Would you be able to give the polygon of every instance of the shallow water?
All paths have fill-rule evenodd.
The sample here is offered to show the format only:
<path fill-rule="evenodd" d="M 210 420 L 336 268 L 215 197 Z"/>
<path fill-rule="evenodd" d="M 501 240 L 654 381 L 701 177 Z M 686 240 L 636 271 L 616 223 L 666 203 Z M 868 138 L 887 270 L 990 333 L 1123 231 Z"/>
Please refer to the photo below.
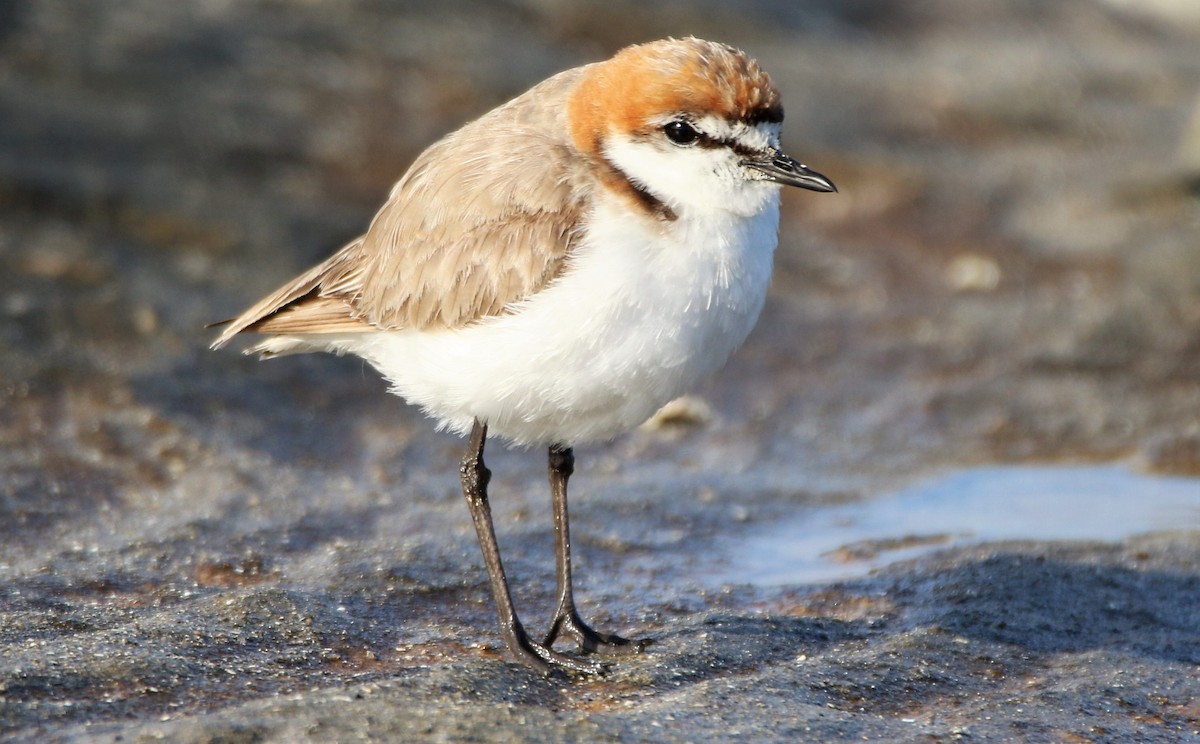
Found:
<path fill-rule="evenodd" d="M 871 570 L 943 547 L 991 541 L 1016 540 L 1057 541 L 1117 541 L 1130 536 L 1157 531 L 1200 529 L 1200 479 L 1141 474 L 1118 465 L 1066 467 L 994 467 L 966 470 L 944 475 L 877 499 L 807 510 L 727 549 L 729 560 L 712 579 L 715 584 L 751 584 L 763 586 L 827 582 L 863 575 Z"/>

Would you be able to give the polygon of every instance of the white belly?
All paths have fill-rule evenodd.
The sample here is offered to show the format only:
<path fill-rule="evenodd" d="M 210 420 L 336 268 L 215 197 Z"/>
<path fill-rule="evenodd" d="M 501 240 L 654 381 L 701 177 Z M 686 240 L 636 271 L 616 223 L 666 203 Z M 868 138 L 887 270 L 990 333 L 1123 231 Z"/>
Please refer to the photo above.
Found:
<path fill-rule="evenodd" d="M 575 443 L 610 438 L 639 424 L 663 405 L 721 366 L 745 339 L 760 313 L 769 281 L 778 225 L 778 195 L 752 219 L 724 214 L 674 222 L 663 232 L 648 233 L 641 221 L 601 207 L 590 223 L 595 226 L 563 275 L 511 313 L 460 330 L 391 332 L 362 335 L 333 346 L 366 358 L 392 383 L 394 391 L 451 430 L 466 433 L 476 417 L 488 423 L 490 432 L 519 444 Z"/>

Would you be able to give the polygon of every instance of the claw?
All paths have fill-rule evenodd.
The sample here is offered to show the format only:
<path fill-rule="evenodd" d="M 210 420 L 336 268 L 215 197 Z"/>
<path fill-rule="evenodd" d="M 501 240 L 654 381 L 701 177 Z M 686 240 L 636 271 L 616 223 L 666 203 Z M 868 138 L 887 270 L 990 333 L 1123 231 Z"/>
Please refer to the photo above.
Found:
<path fill-rule="evenodd" d="M 592 675 L 599 675 L 605 673 L 606 669 L 605 665 L 598 661 L 587 659 L 580 659 L 557 652 L 547 646 L 534 643 L 526 638 L 523 643 L 509 646 L 518 661 L 532 667 L 543 675 L 548 675 L 557 670 Z"/>
<path fill-rule="evenodd" d="M 564 634 L 572 638 L 584 653 L 595 653 L 612 656 L 642 653 L 645 648 L 653 643 L 653 639 L 630 640 L 615 634 L 597 632 L 587 625 L 573 608 L 565 609 L 559 608 L 543 643 L 546 648 L 551 647 L 560 634 Z"/>

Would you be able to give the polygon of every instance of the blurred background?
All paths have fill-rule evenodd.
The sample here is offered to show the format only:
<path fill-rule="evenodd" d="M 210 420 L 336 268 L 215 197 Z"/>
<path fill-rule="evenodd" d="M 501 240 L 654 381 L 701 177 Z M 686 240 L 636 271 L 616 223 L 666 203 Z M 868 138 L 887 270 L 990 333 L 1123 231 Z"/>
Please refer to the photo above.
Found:
<path fill-rule="evenodd" d="M 669 421 L 580 453 L 578 535 L 591 571 L 617 570 L 631 583 L 582 584 L 620 622 L 647 627 L 710 600 L 690 585 L 713 536 L 731 524 L 756 525 L 818 502 L 862 500 L 942 468 L 1038 462 L 1124 462 L 1155 473 L 1200 475 L 1200 5 L 1186 0 L 1005 0 L 664 2 L 196 0 L 0 0 L 0 624 L 12 728 L 218 706 L 220 700 L 396 671 L 420 644 L 467 654 L 491 622 L 472 534 L 455 489 L 459 440 L 437 434 L 358 361 L 311 357 L 260 364 L 229 352 L 211 353 L 205 324 L 225 319 L 360 233 L 410 160 L 435 139 L 561 69 L 604 58 L 628 43 L 692 34 L 734 44 L 756 56 L 784 93 L 786 150 L 837 182 L 839 195 L 786 193 L 775 281 L 761 324 L 730 366 Z M 552 592 L 541 454 L 496 451 L 497 519 L 535 604 Z M 77 638 L 58 668 L 29 639 Z M 246 686 L 212 681 L 218 663 L 237 668 Z M 117 635 L 136 637 L 146 651 L 113 650 Z"/>
<path fill-rule="evenodd" d="M 237 361 L 204 353 L 204 324 L 227 317 L 358 234 L 412 158 L 433 140 L 558 70 L 605 57 L 627 43 L 690 32 L 740 45 L 758 57 L 784 90 L 787 149 L 837 180 L 843 194 L 833 198 L 788 193 L 774 294 L 762 327 L 738 365 L 761 390 L 723 391 L 715 405 L 739 421 L 761 409 L 778 415 L 765 432 L 810 446 L 840 450 L 844 438 L 896 437 L 869 445 L 927 456 L 929 449 L 988 446 L 987 458 L 1109 455 L 1146 447 L 1151 421 L 1161 419 L 1172 451 L 1194 441 L 1200 285 L 1196 236 L 1200 145 L 1195 12 L 1190 3 L 1010 2 L 996 4 L 839 2 L 660 3 L 477 3 L 299 2 L 85 3 L 17 0 L 0 5 L 0 175 L 3 361 L 7 404 L 77 383 L 109 396 L 135 375 L 196 385 L 231 384 L 278 370 L 230 374 Z"/>

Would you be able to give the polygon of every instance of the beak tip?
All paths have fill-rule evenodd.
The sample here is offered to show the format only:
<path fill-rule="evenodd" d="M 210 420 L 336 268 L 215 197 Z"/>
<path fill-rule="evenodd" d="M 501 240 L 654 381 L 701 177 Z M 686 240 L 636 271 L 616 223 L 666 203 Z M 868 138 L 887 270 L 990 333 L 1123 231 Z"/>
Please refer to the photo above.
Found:
<path fill-rule="evenodd" d="M 770 160 L 743 160 L 741 164 L 764 174 L 771 180 L 781 185 L 793 186 L 821 193 L 838 193 L 838 188 L 831 180 L 802 163 L 781 153 L 776 152 Z"/>
<path fill-rule="evenodd" d="M 810 170 L 804 179 L 802 184 L 798 183 L 791 184 L 813 191 L 821 193 L 838 193 L 840 189 L 829 178 Z"/>
<path fill-rule="evenodd" d="M 798 177 L 793 181 L 785 183 L 821 193 L 838 193 L 838 188 L 831 179 L 803 164 L 797 164 Z"/>

